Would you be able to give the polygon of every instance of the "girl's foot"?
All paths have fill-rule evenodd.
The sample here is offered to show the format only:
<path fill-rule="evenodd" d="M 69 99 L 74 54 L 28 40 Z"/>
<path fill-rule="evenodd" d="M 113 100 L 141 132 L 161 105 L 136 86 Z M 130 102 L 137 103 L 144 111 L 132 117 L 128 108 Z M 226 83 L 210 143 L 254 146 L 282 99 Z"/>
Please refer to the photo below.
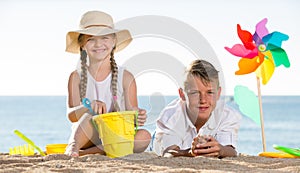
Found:
<path fill-rule="evenodd" d="M 71 144 L 67 144 L 69 145 L 67 146 L 64 154 L 65 154 L 72 157 L 79 157 L 79 151 L 76 147 L 75 143 L 69 143 Z"/>

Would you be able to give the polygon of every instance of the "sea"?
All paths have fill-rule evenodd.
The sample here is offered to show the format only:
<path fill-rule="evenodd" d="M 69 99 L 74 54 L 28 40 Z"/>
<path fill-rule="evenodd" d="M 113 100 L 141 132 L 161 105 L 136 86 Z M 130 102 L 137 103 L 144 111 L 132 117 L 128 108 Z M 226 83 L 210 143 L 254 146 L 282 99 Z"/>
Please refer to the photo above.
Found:
<path fill-rule="evenodd" d="M 44 151 L 47 144 L 62 143 L 67 143 L 71 130 L 71 124 L 67 118 L 66 114 L 67 110 L 66 108 L 67 96 L 0 96 L 0 153 L 8 153 L 10 148 L 27 144 L 14 133 L 14 130 L 19 130 Z M 264 129 L 266 146 L 266 150 L 271 152 L 276 151 L 273 147 L 274 144 L 293 148 L 300 148 L 300 96 L 262 96 L 264 123 Z M 261 125 L 256 123 L 246 116 L 242 116 L 242 119 L 238 135 L 238 152 L 249 155 L 257 155 L 263 151 L 262 132 Z M 171 96 L 153 95 L 151 96 L 138 96 L 139 107 L 147 110 L 148 119 L 144 128 L 148 129 L 153 134 L 155 127 L 155 121 L 162 109 L 178 96 Z M 225 100 L 227 104 L 239 110 L 238 104 L 236 105 L 232 96 L 226 96 Z"/>

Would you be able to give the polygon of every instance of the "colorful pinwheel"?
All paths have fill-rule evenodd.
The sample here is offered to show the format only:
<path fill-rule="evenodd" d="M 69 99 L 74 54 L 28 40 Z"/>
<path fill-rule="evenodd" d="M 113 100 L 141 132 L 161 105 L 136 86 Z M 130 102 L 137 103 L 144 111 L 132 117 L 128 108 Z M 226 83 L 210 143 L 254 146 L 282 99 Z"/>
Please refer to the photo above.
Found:
<path fill-rule="evenodd" d="M 241 110 L 244 114 L 252 119 L 256 122 L 260 122 L 257 116 L 257 103 L 259 105 L 259 109 L 261 128 L 262 132 L 263 150 L 265 153 L 266 145 L 264 131 L 264 127 L 262 105 L 261 93 L 260 88 L 260 79 L 264 85 L 268 83 L 273 74 L 275 67 L 282 65 L 286 67 L 290 67 L 290 63 L 287 55 L 284 49 L 280 48 L 283 41 L 288 40 L 288 35 L 275 31 L 276 32 L 269 33 L 266 27 L 267 19 L 265 18 L 256 25 L 256 30 L 253 35 L 248 31 L 244 30 L 243 31 L 238 23 L 237 27 L 237 33 L 243 44 L 236 44 L 231 48 L 225 47 L 226 50 L 232 54 L 241 58 L 238 64 L 239 70 L 234 73 L 237 75 L 241 75 L 256 72 L 257 83 L 258 93 L 258 103 L 251 98 L 252 102 L 246 102 L 242 99 L 250 99 L 249 97 L 253 98 L 254 94 L 249 90 L 243 87 L 236 87 L 235 92 L 235 100 L 238 104 Z"/>
<path fill-rule="evenodd" d="M 290 64 L 288 57 L 284 49 L 280 48 L 283 41 L 288 40 L 288 35 L 275 31 L 276 32 L 269 33 L 266 27 L 267 19 L 266 17 L 256 25 L 256 32 L 252 35 L 248 30 L 242 30 L 239 24 L 237 26 L 237 33 L 243 44 L 236 44 L 231 48 L 225 47 L 226 50 L 232 54 L 241 58 L 238 64 L 239 70 L 234 73 L 237 75 L 241 75 L 256 72 L 256 76 L 261 79 L 263 84 L 267 84 L 270 79 L 271 78 L 276 67 L 283 65 L 288 68 Z"/>

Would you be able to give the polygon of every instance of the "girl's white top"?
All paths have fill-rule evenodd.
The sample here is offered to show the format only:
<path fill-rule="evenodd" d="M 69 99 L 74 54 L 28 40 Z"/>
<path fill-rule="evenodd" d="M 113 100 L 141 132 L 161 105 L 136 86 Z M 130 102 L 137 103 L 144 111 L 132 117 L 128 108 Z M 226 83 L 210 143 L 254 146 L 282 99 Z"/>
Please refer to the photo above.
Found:
<path fill-rule="evenodd" d="M 97 100 L 104 102 L 106 105 L 107 112 L 111 112 L 113 108 L 113 99 L 111 87 L 111 83 L 112 73 L 111 73 L 102 81 L 96 81 L 88 71 L 87 73 L 87 85 L 86 96 L 90 101 Z M 119 105 L 120 109 L 120 111 L 124 111 L 125 109 L 125 103 L 123 89 L 123 78 L 124 68 L 120 66 L 118 66 L 118 70 L 117 89 L 117 101 Z"/>

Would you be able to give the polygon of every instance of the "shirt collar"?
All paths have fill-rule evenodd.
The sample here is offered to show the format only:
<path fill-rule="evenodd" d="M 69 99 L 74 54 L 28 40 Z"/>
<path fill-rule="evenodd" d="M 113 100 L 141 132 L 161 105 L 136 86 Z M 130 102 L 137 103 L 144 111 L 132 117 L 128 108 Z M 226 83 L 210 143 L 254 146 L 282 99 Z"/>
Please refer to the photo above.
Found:
<path fill-rule="evenodd" d="M 223 115 L 222 114 L 224 108 L 224 104 L 222 100 L 220 101 L 218 101 L 216 106 L 213 112 L 211 113 L 210 117 L 203 127 L 206 127 L 210 130 L 212 130 L 216 128 L 221 117 L 219 117 Z"/>
<path fill-rule="evenodd" d="M 186 104 L 186 102 L 182 100 L 181 101 L 182 104 L 181 104 L 184 115 L 186 117 L 189 128 L 190 126 L 192 129 L 196 129 L 195 125 L 192 123 L 187 113 Z"/>
<path fill-rule="evenodd" d="M 213 111 L 210 116 L 207 122 L 204 124 L 202 128 L 209 128 L 207 129 L 212 130 L 216 128 L 217 124 L 216 116 L 215 111 Z"/>
<path fill-rule="evenodd" d="M 214 110 L 211 114 L 208 120 L 201 128 L 202 129 L 208 128 L 206 129 L 211 130 L 212 130 L 216 128 L 218 124 L 220 117 L 218 116 L 221 116 L 224 104 L 225 103 L 219 102 Z M 187 118 L 188 125 L 192 128 L 196 129 L 195 125 L 192 123 L 187 113 L 186 106 L 186 102 L 181 100 L 181 104 L 183 112 Z"/>

